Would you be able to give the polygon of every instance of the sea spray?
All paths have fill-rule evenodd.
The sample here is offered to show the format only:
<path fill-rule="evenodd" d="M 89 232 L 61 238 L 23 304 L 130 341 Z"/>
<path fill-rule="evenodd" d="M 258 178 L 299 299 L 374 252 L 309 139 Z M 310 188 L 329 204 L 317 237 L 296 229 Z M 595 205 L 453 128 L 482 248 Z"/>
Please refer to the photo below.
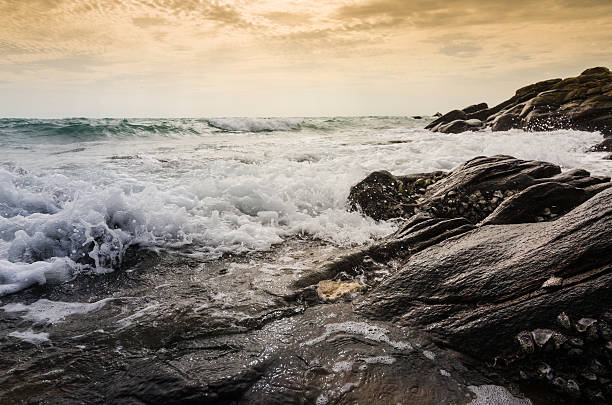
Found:
<path fill-rule="evenodd" d="M 318 239 L 339 246 L 357 246 L 385 236 L 395 230 L 395 222 L 378 222 L 346 209 L 346 200 L 350 187 L 374 170 L 386 169 L 398 174 L 450 169 L 476 155 L 506 154 L 558 163 L 565 169 L 584 167 L 596 174 L 610 174 L 612 162 L 601 159 L 602 155 L 583 152 L 602 137 L 598 134 L 573 131 L 555 131 L 548 133 L 527 133 L 517 130 L 493 133 L 489 131 L 452 135 L 435 134 L 422 130 L 423 121 L 402 117 L 368 117 L 364 118 L 236 119 L 216 120 L 228 128 L 224 131 L 210 125 L 211 119 L 113 120 L 0 120 L 0 218 L 0 294 L 11 293 L 34 284 L 66 280 L 83 272 L 102 273 L 121 267 L 126 250 L 133 246 L 172 250 L 210 260 L 221 255 L 265 251 L 291 237 Z"/>

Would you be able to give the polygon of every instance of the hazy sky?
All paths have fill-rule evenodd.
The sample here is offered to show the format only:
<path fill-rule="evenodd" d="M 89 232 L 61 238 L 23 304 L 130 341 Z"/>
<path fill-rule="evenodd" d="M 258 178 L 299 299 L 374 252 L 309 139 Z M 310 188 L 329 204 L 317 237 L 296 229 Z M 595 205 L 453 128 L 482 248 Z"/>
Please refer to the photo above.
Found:
<path fill-rule="evenodd" d="M 486 0 L 443 0 L 421 1 L 397 0 L 234 0 L 0 0 L 0 116 L 45 117 L 80 116 L 295 116 L 318 115 L 397 115 L 428 114 L 483 101 L 493 104 L 511 96 L 517 87 L 548 78 L 573 76 L 591 66 L 612 66 L 612 0 Z"/>

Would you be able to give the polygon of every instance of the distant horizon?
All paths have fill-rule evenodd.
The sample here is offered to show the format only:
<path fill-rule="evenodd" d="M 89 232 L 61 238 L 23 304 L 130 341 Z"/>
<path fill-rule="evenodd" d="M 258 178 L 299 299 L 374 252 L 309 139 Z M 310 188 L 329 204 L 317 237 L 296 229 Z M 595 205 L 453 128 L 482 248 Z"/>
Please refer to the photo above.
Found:
<path fill-rule="evenodd" d="M 48 120 L 93 119 L 100 120 L 108 119 L 111 120 L 128 120 L 132 119 L 136 120 L 157 119 L 192 119 L 197 120 L 235 118 L 262 119 L 272 119 L 277 118 L 281 119 L 302 118 L 366 118 L 370 117 L 375 118 L 406 118 L 421 117 L 425 118 L 434 116 L 438 112 L 431 114 L 393 114 L 371 115 L 281 115 L 259 116 L 237 115 L 215 116 L 210 115 L 204 116 L 195 116 L 191 117 L 185 116 L 177 116 L 123 117 L 118 116 L 114 117 L 99 116 L 99 117 L 90 116 L 40 117 L 16 117 L 8 117 L 0 116 L 0 120 L 17 120 L 22 119 L 27 120 L 31 119 Z M 441 110 L 440 114 L 444 114 Z"/>

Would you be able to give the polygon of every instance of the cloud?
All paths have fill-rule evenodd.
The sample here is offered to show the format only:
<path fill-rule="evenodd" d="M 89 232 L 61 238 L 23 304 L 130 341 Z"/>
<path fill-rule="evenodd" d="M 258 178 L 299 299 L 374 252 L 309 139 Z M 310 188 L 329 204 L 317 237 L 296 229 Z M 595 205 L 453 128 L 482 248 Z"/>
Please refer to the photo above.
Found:
<path fill-rule="evenodd" d="M 451 42 L 441 47 L 439 50 L 440 53 L 449 56 L 465 58 L 469 57 L 473 57 L 477 56 L 479 52 L 484 48 L 474 43 L 462 41 L 451 41 Z"/>
<path fill-rule="evenodd" d="M 240 86 L 239 96 L 249 88 L 281 88 L 284 93 L 292 86 L 332 89 L 345 88 L 386 89 L 390 92 L 415 83 L 427 87 L 451 76 L 458 80 L 481 82 L 484 75 L 501 77 L 519 71 L 530 77 L 546 78 L 554 65 L 572 74 L 585 69 L 584 63 L 611 64 L 609 17 L 612 13 L 611 0 L 587 0 L 580 2 L 565 0 L 515 1 L 489 0 L 339 0 L 335 1 L 287 0 L 0 0 L 0 70 L 16 87 L 47 83 L 50 87 L 67 83 L 106 88 L 108 83 L 121 84 L 121 88 L 137 83 L 136 92 L 158 87 L 191 89 L 217 86 L 218 92 Z"/>
<path fill-rule="evenodd" d="M 169 22 L 164 18 L 158 17 L 133 17 L 132 22 L 137 26 L 141 28 L 145 28 L 165 25 Z"/>
<path fill-rule="evenodd" d="M 504 0 L 442 0 L 420 1 L 386 0 L 367 0 L 353 2 L 340 7 L 337 12 L 338 18 L 366 19 L 384 16 L 393 17 L 397 20 L 414 27 L 427 28 L 433 28 L 443 26 L 458 26 L 486 24 L 503 24 L 511 22 L 527 23 L 532 22 L 549 22 L 574 21 L 602 17 L 602 11 L 612 11 L 612 3 L 608 0 L 587 0 L 588 4 L 567 0 L 543 0 L 536 2 L 525 0 L 515 0 L 511 2 Z"/>

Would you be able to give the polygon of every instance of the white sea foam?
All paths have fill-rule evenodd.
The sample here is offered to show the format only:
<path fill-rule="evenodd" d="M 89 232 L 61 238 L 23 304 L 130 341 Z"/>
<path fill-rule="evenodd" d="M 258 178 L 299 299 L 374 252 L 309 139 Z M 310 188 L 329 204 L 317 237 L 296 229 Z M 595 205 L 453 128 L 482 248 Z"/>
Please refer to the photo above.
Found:
<path fill-rule="evenodd" d="M 110 297 L 96 302 L 90 303 L 67 302 L 53 301 L 45 299 L 41 299 L 31 304 L 27 305 L 19 303 L 6 304 L 0 308 L 7 312 L 22 312 L 21 318 L 25 320 L 30 321 L 36 324 L 51 324 L 63 321 L 67 316 L 78 314 L 85 314 L 99 310 L 112 300 Z"/>
<path fill-rule="evenodd" d="M 574 131 L 556 131 L 548 133 L 527 133 L 517 130 L 493 133 L 489 131 L 452 135 L 433 133 L 414 127 L 414 121 L 400 118 L 382 119 L 369 118 L 320 119 L 225 119 L 220 123 L 243 133 L 206 132 L 201 121 L 175 120 L 181 136 L 174 137 L 169 129 L 164 136 L 139 136 L 81 142 L 77 139 L 70 145 L 25 138 L 3 144 L 0 159 L 0 295 L 11 293 L 35 284 L 65 280 L 81 272 L 106 272 L 120 267 L 126 250 L 134 244 L 182 251 L 203 258 L 213 258 L 225 253 L 241 253 L 266 250 L 288 238 L 296 236 L 320 239 L 336 245 L 350 246 L 363 244 L 391 233 L 396 226 L 390 222 L 378 222 L 346 210 L 346 200 L 351 186 L 374 170 L 385 169 L 397 174 L 450 169 L 477 155 L 510 154 L 520 158 L 546 160 L 559 164 L 565 169 L 582 167 L 597 174 L 611 174 L 612 162 L 601 159 L 602 154 L 584 154 L 587 148 L 601 140 L 601 135 Z M 165 128 L 171 120 L 145 122 L 151 128 Z M 276 132 L 253 133 L 267 126 Z M 139 126 L 123 124 L 133 132 Z M 113 155 L 131 158 L 112 160 Z"/>
<path fill-rule="evenodd" d="M 374 357 L 369 357 L 363 358 L 363 361 L 368 364 L 383 364 L 390 365 L 396 362 L 396 358 L 389 356 L 372 356 Z"/>
<path fill-rule="evenodd" d="M 479 386 L 467 386 L 477 397 L 468 404 L 470 405 L 530 405 L 533 403 L 528 399 L 518 398 L 512 395 L 505 387 L 493 385 L 483 385 Z"/>
<path fill-rule="evenodd" d="M 31 330 L 21 331 L 23 332 L 16 331 L 9 333 L 8 336 L 13 337 L 26 342 L 37 345 L 42 343 L 49 342 L 49 333 L 44 332 L 36 333 Z"/>
<path fill-rule="evenodd" d="M 335 323 L 325 325 L 325 332 L 320 336 L 311 340 L 307 341 L 302 344 L 304 346 L 311 346 L 322 342 L 329 337 L 336 333 L 342 332 L 361 335 L 368 340 L 387 344 L 392 347 L 399 350 L 412 350 L 412 346 L 410 343 L 401 341 L 396 341 L 389 338 L 389 330 L 381 327 L 363 322 L 347 321 L 349 322 Z"/>

